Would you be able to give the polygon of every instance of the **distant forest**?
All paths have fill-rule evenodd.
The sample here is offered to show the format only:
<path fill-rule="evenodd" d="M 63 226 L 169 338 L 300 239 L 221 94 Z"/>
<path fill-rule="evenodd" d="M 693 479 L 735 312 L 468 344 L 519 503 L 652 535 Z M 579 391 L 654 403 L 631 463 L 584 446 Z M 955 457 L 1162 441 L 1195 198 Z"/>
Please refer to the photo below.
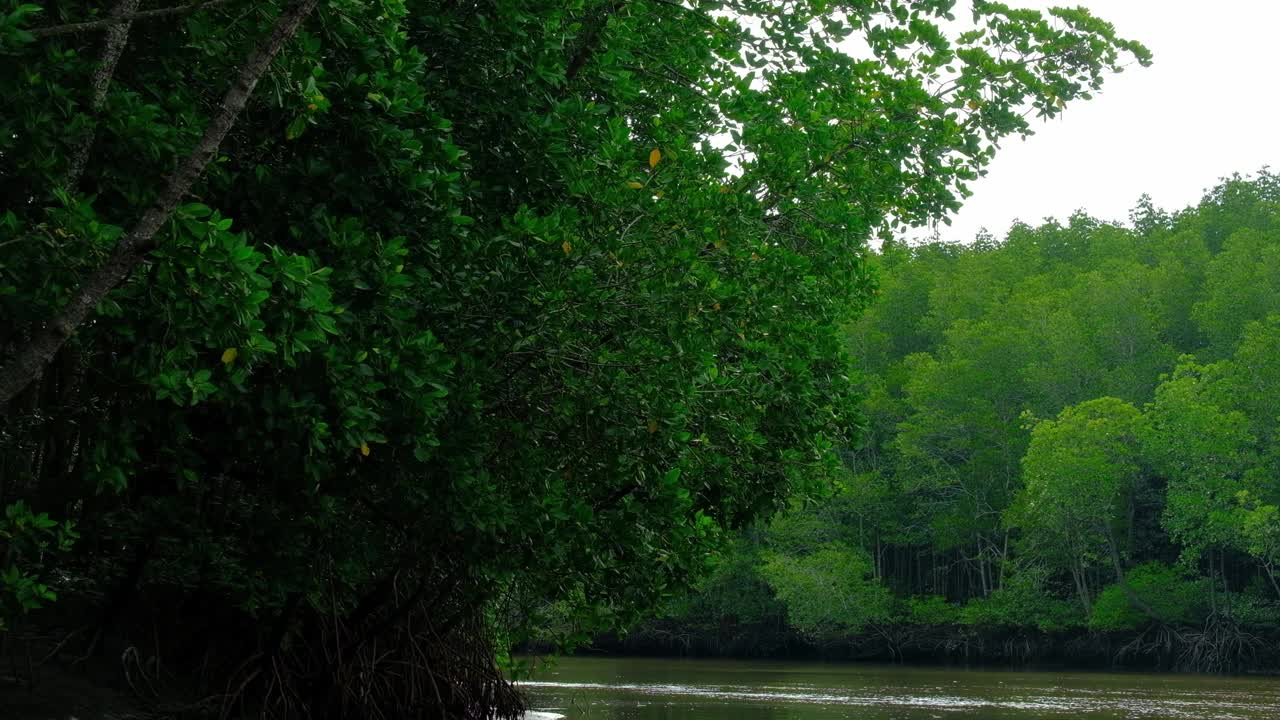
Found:
<path fill-rule="evenodd" d="M 696 594 L 618 639 L 597 640 L 605 648 L 758 655 L 821 651 L 839 656 L 1023 661 L 1061 659 L 1215 671 L 1275 667 L 1280 610 L 1280 176 L 1265 172 L 1223 181 L 1196 206 L 1170 215 L 1143 198 L 1124 225 L 1075 214 L 1066 224 L 1016 225 L 1003 240 L 984 235 L 969 243 L 885 244 L 872 260 L 880 282 L 876 301 L 846 333 L 850 360 L 866 397 L 859 444 L 844 451 L 843 471 L 820 480 L 787 514 L 741 533 Z"/>

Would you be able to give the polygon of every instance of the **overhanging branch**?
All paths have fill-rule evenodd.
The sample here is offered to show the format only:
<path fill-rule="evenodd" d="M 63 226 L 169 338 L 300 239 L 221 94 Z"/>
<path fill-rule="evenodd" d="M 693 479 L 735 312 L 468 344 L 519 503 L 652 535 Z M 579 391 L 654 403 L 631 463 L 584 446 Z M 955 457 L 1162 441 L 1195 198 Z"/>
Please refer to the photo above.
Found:
<path fill-rule="evenodd" d="M 28 30 L 35 38 L 43 38 L 82 33 L 103 31 L 118 24 L 151 19 L 189 14 L 208 7 L 224 4 L 230 0 L 201 0 L 184 5 L 110 16 L 101 20 L 67 24 L 40 28 L 32 28 Z"/>

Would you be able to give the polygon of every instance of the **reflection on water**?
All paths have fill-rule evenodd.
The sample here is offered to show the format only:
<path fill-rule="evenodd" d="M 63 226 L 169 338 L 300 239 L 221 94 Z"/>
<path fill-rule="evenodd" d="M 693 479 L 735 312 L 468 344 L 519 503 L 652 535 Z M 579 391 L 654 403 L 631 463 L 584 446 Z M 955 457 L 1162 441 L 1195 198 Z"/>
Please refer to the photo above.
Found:
<path fill-rule="evenodd" d="M 855 718 L 861 720 L 923 720 L 929 718 L 1034 720 L 1039 718 L 1280 720 L 1280 679 L 1131 674 L 976 671 L 855 664 L 811 664 L 766 662 L 587 658 L 565 658 L 521 683 L 542 720 L 558 717 L 616 720 L 725 720 L 729 718 L 780 720 Z"/>

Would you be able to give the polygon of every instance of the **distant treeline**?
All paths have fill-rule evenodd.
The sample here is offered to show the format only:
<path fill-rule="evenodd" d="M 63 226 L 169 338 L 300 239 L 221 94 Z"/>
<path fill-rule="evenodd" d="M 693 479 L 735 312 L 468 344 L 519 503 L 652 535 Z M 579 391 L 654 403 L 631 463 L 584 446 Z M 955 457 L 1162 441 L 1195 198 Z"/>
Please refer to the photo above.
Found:
<path fill-rule="evenodd" d="M 1026 661 L 1051 658 L 1215 671 L 1275 667 L 1280 637 L 1280 206 L 1280 176 L 1266 172 L 1221 183 L 1195 207 L 1169 215 L 1142 198 L 1126 226 L 1074 215 L 1067 224 L 1016 225 L 1002 241 L 985 235 L 970 243 L 886 244 L 875 258 L 880 280 L 879 300 L 848 332 L 849 356 L 866 394 L 861 443 L 845 453 L 847 471 L 820 497 L 797 501 L 789 513 L 739 536 L 701 590 L 619 640 L 599 642 L 614 648 L 756 655 L 823 652 L 844 656 Z"/>

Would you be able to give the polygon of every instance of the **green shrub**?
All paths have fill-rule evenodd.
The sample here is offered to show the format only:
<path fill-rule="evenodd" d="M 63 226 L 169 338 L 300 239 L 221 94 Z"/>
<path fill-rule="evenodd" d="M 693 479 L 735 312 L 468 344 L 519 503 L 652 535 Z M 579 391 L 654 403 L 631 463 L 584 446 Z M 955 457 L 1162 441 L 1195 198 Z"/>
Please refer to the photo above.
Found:
<path fill-rule="evenodd" d="M 0 632 L 6 631 L 12 621 L 57 599 L 56 592 L 48 585 L 47 568 L 55 556 L 69 550 L 78 536 L 70 521 L 59 523 L 44 513 L 35 514 L 22 500 L 5 507 L 4 517 L 0 521 L 0 557 L 4 557 L 0 570 Z"/>
<path fill-rule="evenodd" d="M 914 596 L 906 599 L 901 613 L 903 622 L 914 625 L 935 626 L 959 624 L 961 617 L 961 607 L 947 602 L 944 597 L 937 595 L 928 596 Z"/>
<path fill-rule="evenodd" d="M 1134 568 L 1127 574 L 1127 584 L 1134 594 L 1152 609 L 1161 622 L 1172 624 L 1197 624 L 1206 612 L 1206 599 L 1209 591 L 1204 580 L 1188 578 L 1183 572 L 1158 561 L 1152 561 Z M 1110 631 L 1139 629 L 1153 620 L 1147 614 L 1133 603 L 1125 589 L 1117 583 L 1104 589 L 1095 601 L 1089 621 L 1089 627 L 1096 630 Z"/>
<path fill-rule="evenodd" d="M 892 596 L 888 589 L 872 578 L 872 561 L 864 550 L 836 543 L 830 543 L 809 554 L 798 556 L 770 554 L 762 568 L 762 574 L 786 608 L 789 621 L 796 628 L 814 635 L 857 633 L 868 624 L 889 619 Z"/>
<path fill-rule="evenodd" d="M 1228 593 L 1222 600 L 1224 611 L 1241 625 L 1255 627 L 1275 628 L 1280 627 L 1280 604 L 1259 592 L 1246 592 L 1240 593 Z"/>
<path fill-rule="evenodd" d="M 1014 575 L 1000 588 L 987 597 L 970 601 L 960 611 L 961 623 L 978 627 L 1021 628 L 1035 628 L 1044 632 L 1056 632 L 1082 626 L 1084 620 L 1074 605 L 1051 595 L 1043 588 L 1043 575 L 1032 572 L 1022 572 Z"/>

